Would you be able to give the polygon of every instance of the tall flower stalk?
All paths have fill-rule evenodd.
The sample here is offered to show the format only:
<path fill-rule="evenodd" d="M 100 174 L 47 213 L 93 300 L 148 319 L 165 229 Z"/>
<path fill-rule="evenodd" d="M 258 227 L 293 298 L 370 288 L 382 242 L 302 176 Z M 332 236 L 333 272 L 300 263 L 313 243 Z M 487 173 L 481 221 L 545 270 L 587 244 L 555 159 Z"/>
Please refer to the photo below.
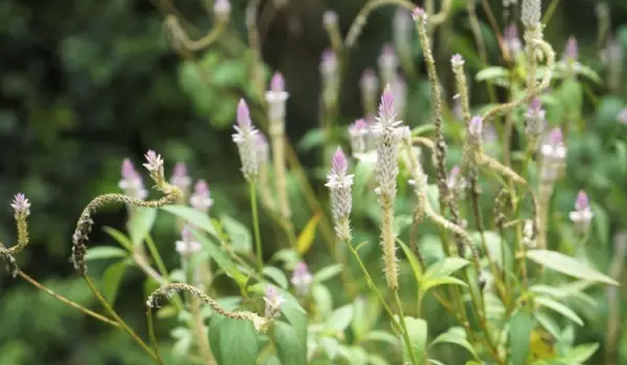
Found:
<path fill-rule="evenodd" d="M 237 125 L 234 126 L 236 132 L 232 137 L 238 148 L 242 166 L 241 170 L 249 186 L 256 252 L 259 270 L 263 270 L 263 255 L 260 235 L 256 191 L 256 183 L 259 173 L 259 163 L 257 149 L 258 130 L 252 124 L 248 107 L 245 101 L 241 100 L 237 109 Z"/>

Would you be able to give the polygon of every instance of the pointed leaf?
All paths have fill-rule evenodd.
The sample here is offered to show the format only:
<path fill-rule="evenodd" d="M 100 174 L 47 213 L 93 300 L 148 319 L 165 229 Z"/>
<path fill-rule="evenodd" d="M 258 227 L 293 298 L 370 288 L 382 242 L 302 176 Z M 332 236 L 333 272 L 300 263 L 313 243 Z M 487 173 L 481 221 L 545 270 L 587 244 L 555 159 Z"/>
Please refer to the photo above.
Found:
<path fill-rule="evenodd" d="M 527 252 L 527 257 L 535 262 L 558 272 L 581 279 L 605 283 L 613 285 L 620 285 L 617 281 L 593 269 L 573 258 L 555 251 L 543 250 L 531 250 Z"/>
<path fill-rule="evenodd" d="M 131 241 L 134 245 L 138 245 L 142 243 L 144 239 L 150 232 L 155 221 L 157 214 L 157 210 L 153 208 L 138 207 L 133 213 L 129 222 L 129 236 Z"/>
<path fill-rule="evenodd" d="M 286 275 L 282 271 L 275 267 L 267 266 L 263 268 L 263 274 L 271 279 L 278 285 L 283 289 L 287 289 L 289 284 Z"/>
<path fill-rule="evenodd" d="M 202 234 L 197 231 L 193 230 L 192 231 L 195 237 L 202 245 L 204 250 L 208 253 L 221 269 L 224 270 L 227 275 L 232 278 L 241 285 L 247 280 L 244 274 L 242 274 L 230 257 L 222 249 L 217 247 L 213 242 Z"/>
<path fill-rule="evenodd" d="M 431 266 L 426 270 L 425 275 L 425 279 L 441 277 L 445 276 L 449 276 L 469 264 L 468 260 L 458 257 L 448 257 Z"/>
<path fill-rule="evenodd" d="M 205 214 L 194 209 L 190 207 L 179 205 L 165 205 L 167 206 L 161 207 L 161 209 L 183 219 L 192 225 L 206 232 L 215 237 L 217 237 L 217 233 L 209 217 Z"/>
<path fill-rule="evenodd" d="M 585 325 L 584 324 L 583 320 L 572 310 L 565 305 L 559 302 L 549 298 L 545 297 L 536 297 L 535 302 L 540 305 L 548 308 L 559 313 L 581 326 Z"/>
<path fill-rule="evenodd" d="M 126 271 L 128 264 L 126 260 L 121 260 L 112 265 L 107 268 L 103 274 L 102 281 L 102 294 L 112 306 L 114 304 L 117 297 L 119 286 Z"/>
<path fill-rule="evenodd" d="M 336 309 L 328 319 L 326 323 L 327 328 L 331 329 L 335 331 L 344 331 L 350 324 L 353 318 L 354 311 L 352 305 L 349 304 Z"/>
<path fill-rule="evenodd" d="M 564 357 L 564 359 L 571 362 L 575 362 L 583 364 L 595 354 L 599 347 L 599 343 L 589 343 L 580 345 L 579 345 L 570 350 Z"/>
<path fill-rule="evenodd" d="M 332 264 L 321 269 L 313 275 L 313 280 L 318 283 L 325 281 L 341 273 L 342 269 L 342 264 Z"/>
<path fill-rule="evenodd" d="M 128 250 L 131 251 L 133 250 L 133 245 L 129 238 L 122 232 L 116 229 L 111 227 L 105 226 L 103 229 L 104 231 L 117 241 L 117 242 Z"/>
<path fill-rule="evenodd" d="M 300 365 L 306 365 L 306 349 L 300 341 L 298 341 L 298 337 L 293 326 L 281 321 L 277 321 L 271 326 L 270 334 L 275 344 L 278 357 L 283 365 L 287 364 Z"/>
<path fill-rule="evenodd" d="M 252 235 L 249 229 L 245 225 L 233 218 L 224 214 L 221 218 L 221 222 L 224 228 L 227 233 L 232 246 L 234 250 L 241 252 L 251 252 L 252 250 L 253 242 Z"/>
<path fill-rule="evenodd" d="M 426 354 L 425 350 L 427 345 L 428 329 L 427 322 L 422 319 L 405 316 L 405 321 L 409 337 L 414 351 L 417 357 L 418 361 L 422 361 Z M 404 350 L 407 351 L 404 342 L 402 342 Z M 408 356 L 407 354 L 404 356 Z"/>
<path fill-rule="evenodd" d="M 257 356 L 259 351 L 256 334 L 252 324 L 248 321 L 228 318 L 218 315 L 213 315 L 211 319 L 209 327 L 209 337 L 211 349 L 217 361 L 218 365 L 255 365 Z"/>
<path fill-rule="evenodd" d="M 300 255 L 306 254 L 309 250 L 314 241 L 316 235 L 317 229 L 321 216 L 318 212 L 311 218 L 303 230 L 299 235 L 297 239 L 296 246 L 297 250 Z"/>
<path fill-rule="evenodd" d="M 113 246 L 98 246 L 96 247 L 92 247 L 87 249 L 87 251 L 85 259 L 88 261 L 100 260 L 116 258 L 121 258 L 126 257 L 130 254 L 126 250 Z"/>
<path fill-rule="evenodd" d="M 433 346 L 439 343 L 449 343 L 458 345 L 468 350 L 472 354 L 475 359 L 479 360 L 478 356 L 471 344 L 467 341 L 466 335 L 464 331 L 461 327 L 453 327 L 446 332 L 442 333 L 431 342 L 430 346 Z"/>
<path fill-rule="evenodd" d="M 444 285 L 458 285 L 468 287 L 468 285 L 463 281 L 457 278 L 451 277 L 436 277 L 438 278 L 424 279 L 420 288 L 425 294 L 429 289 L 437 286 Z"/>
<path fill-rule="evenodd" d="M 400 246 L 403 250 L 409 262 L 417 282 L 420 283 L 422 276 L 423 276 L 421 266 L 418 259 L 415 254 L 403 241 L 397 240 Z"/>
<path fill-rule="evenodd" d="M 527 364 L 527 359 L 529 355 L 530 348 L 531 332 L 534 325 L 533 318 L 528 314 L 522 311 L 518 311 L 513 314 L 510 320 L 510 331 L 509 329 L 510 347 L 511 350 L 510 357 L 512 365 L 523 365 Z"/>

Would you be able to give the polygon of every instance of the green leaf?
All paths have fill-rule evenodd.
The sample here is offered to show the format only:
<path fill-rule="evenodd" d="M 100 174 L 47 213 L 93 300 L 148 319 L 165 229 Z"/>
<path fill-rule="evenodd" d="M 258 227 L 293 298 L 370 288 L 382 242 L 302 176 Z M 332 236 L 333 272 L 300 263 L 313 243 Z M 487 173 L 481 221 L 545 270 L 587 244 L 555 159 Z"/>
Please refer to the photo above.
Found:
<path fill-rule="evenodd" d="M 399 341 L 398 337 L 388 332 L 381 330 L 373 330 L 368 333 L 364 336 L 363 341 L 369 341 L 386 343 L 395 346 L 399 345 Z"/>
<path fill-rule="evenodd" d="M 225 252 L 225 251 L 218 247 L 209 239 L 202 234 L 194 230 L 192 231 L 196 239 L 202 244 L 203 248 L 226 274 L 242 286 L 245 283 L 246 279 L 245 275 L 240 272 L 235 264 Z"/>
<path fill-rule="evenodd" d="M 141 244 L 146 236 L 151 230 L 157 215 L 157 210 L 153 208 L 136 207 L 133 213 L 129 222 L 129 236 L 131 241 L 133 245 L 137 245 Z"/>
<path fill-rule="evenodd" d="M 209 328 L 209 340 L 212 351 L 217 361 L 218 365 L 255 365 L 259 349 L 255 329 L 250 321 L 233 319 L 217 315 L 211 317 Z"/>
<path fill-rule="evenodd" d="M 449 257 L 429 267 L 425 273 L 425 279 L 442 277 L 451 275 L 452 274 L 469 264 L 468 260 L 458 257 Z"/>
<path fill-rule="evenodd" d="M 129 238 L 122 232 L 116 229 L 111 227 L 105 226 L 103 230 L 129 251 L 133 251 L 133 245 Z"/>
<path fill-rule="evenodd" d="M 232 246 L 236 251 L 243 252 L 247 253 L 252 251 L 253 242 L 251 233 L 249 229 L 244 225 L 242 223 L 231 217 L 224 214 L 221 218 L 221 222 L 223 226 L 229 237 Z"/>
<path fill-rule="evenodd" d="M 311 292 L 312 296 L 320 314 L 325 315 L 331 312 L 333 308 L 333 300 L 332 295 L 328 288 L 321 284 L 314 284 Z"/>
<path fill-rule="evenodd" d="M 442 285 L 458 285 L 468 287 L 468 285 L 463 281 L 457 278 L 451 277 L 437 277 L 439 278 L 424 279 L 420 288 L 425 294 L 429 289 Z"/>
<path fill-rule="evenodd" d="M 263 268 L 263 274 L 271 279 L 278 285 L 283 289 L 287 289 L 289 284 L 286 275 L 282 271 L 275 267 L 267 266 Z"/>
<path fill-rule="evenodd" d="M 533 318 L 528 314 L 522 311 L 517 311 L 512 316 L 510 320 L 510 329 L 509 334 L 511 354 L 510 355 L 512 365 L 523 365 L 527 364 L 527 359 L 529 355 L 531 335 L 531 332 L 534 326 Z"/>
<path fill-rule="evenodd" d="M 86 255 L 85 259 L 88 261 L 101 260 L 115 258 L 121 258 L 126 257 L 129 255 L 127 251 L 118 247 L 112 246 L 99 246 L 93 247 L 87 249 Z"/>
<path fill-rule="evenodd" d="M 288 292 L 281 289 L 277 289 L 286 300 L 283 304 L 280 309 L 282 313 L 288 321 L 294 328 L 297 338 L 304 348 L 306 348 L 307 340 L 307 315 L 305 311 L 294 297 Z"/>
<path fill-rule="evenodd" d="M 270 334 L 275 344 L 278 357 L 283 365 L 306 365 L 306 349 L 298 339 L 297 333 L 293 326 L 281 321 L 276 321 L 271 328 Z"/>
<path fill-rule="evenodd" d="M 407 329 L 411 344 L 419 362 L 424 358 L 426 354 L 425 350 L 427 345 L 428 329 L 427 322 L 423 319 L 405 316 L 405 321 Z M 407 350 L 403 341 L 403 347 L 406 352 Z"/>
<path fill-rule="evenodd" d="M 379 356 L 372 353 L 369 353 L 368 356 L 368 363 L 372 365 L 390 365 L 390 364 L 387 359 L 384 358 Z"/>
<path fill-rule="evenodd" d="M 453 327 L 446 332 L 442 333 L 431 342 L 430 346 L 433 346 L 439 343 L 449 343 L 458 345 L 468 350 L 472 354 L 475 359 L 479 360 L 478 356 L 471 344 L 470 344 L 466 338 L 466 335 L 463 328 L 459 327 Z"/>
<path fill-rule="evenodd" d="M 583 363 L 589 359 L 595 354 L 599 347 L 599 343 L 590 343 L 586 344 L 579 345 L 570 350 L 565 356 L 564 354 L 564 360 L 570 362 Z"/>
<path fill-rule="evenodd" d="M 326 327 L 335 331 L 344 331 L 350 324 L 353 318 L 354 311 L 352 305 L 348 304 L 339 308 L 335 310 L 332 314 L 327 320 Z"/>
<path fill-rule="evenodd" d="M 561 314 L 581 326 L 585 325 L 584 324 L 583 320 L 572 310 L 563 304 L 559 302 L 549 298 L 545 297 L 536 297 L 535 302 L 540 305 L 548 308 Z"/>
<path fill-rule="evenodd" d="M 420 282 L 423 275 L 421 267 L 418 259 L 415 254 L 403 241 L 397 240 L 397 241 L 404 252 L 409 262 L 417 282 Z"/>
<path fill-rule="evenodd" d="M 116 299 L 119 286 L 128 266 L 128 262 L 125 260 L 121 260 L 110 266 L 104 271 L 102 279 L 102 293 L 103 295 L 111 305 L 114 305 Z"/>
<path fill-rule="evenodd" d="M 315 128 L 313 129 L 309 129 L 297 144 L 298 150 L 302 152 L 307 152 L 317 147 L 322 146 L 324 139 L 325 134 L 323 130 L 319 128 Z"/>
<path fill-rule="evenodd" d="M 593 269 L 571 257 L 555 251 L 543 250 L 531 250 L 526 253 L 528 258 L 548 268 L 576 278 L 598 282 L 606 283 L 612 285 L 620 285 L 617 281 Z"/>
<path fill-rule="evenodd" d="M 313 215 L 305 227 L 300 233 L 297 239 L 296 243 L 296 247 L 299 254 L 303 255 L 307 253 L 311 247 L 315 239 L 318 225 L 320 221 L 321 215 L 317 213 Z"/>
<path fill-rule="evenodd" d="M 314 282 L 320 283 L 325 281 L 341 273 L 342 269 L 342 264 L 332 264 L 321 269 L 317 272 L 314 274 L 313 278 Z"/>
<path fill-rule="evenodd" d="M 167 206 L 161 207 L 161 209 L 183 219 L 192 225 L 206 232 L 215 237 L 218 236 L 214 226 L 211 221 L 207 215 L 194 209 L 190 207 L 178 205 L 165 205 Z"/>
<path fill-rule="evenodd" d="M 478 72 L 475 77 L 475 81 L 483 81 L 499 79 L 508 79 L 509 72 L 506 68 L 498 66 L 492 66 L 484 69 Z"/>

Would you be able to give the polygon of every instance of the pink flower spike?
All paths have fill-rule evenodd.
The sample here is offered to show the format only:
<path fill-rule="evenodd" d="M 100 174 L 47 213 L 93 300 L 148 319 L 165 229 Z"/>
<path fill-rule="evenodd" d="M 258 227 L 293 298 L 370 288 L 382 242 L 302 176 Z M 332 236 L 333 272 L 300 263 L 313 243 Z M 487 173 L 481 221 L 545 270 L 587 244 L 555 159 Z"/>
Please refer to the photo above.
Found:
<path fill-rule="evenodd" d="M 201 179 L 196 184 L 194 193 L 197 195 L 207 196 L 210 192 L 209 187 L 206 181 Z"/>
<path fill-rule="evenodd" d="M 379 113 L 381 118 L 388 120 L 390 120 L 394 118 L 396 114 L 396 110 L 395 106 L 394 95 L 392 91 L 391 87 L 388 83 L 385 88 L 381 97 L 381 100 L 379 108 Z"/>
<path fill-rule="evenodd" d="M 368 125 L 365 120 L 366 119 L 360 118 L 362 119 L 357 119 L 349 128 L 349 130 L 356 132 L 359 132 L 366 129 L 368 126 Z"/>
<path fill-rule="evenodd" d="M 559 145 L 563 143 L 563 136 L 562 132 L 560 128 L 554 128 L 549 134 L 548 139 L 549 143 L 553 146 L 555 146 Z"/>
<path fill-rule="evenodd" d="M 160 155 L 158 154 L 153 150 L 148 150 L 148 151 L 145 155 L 145 156 L 147 163 L 142 164 L 148 171 L 152 173 L 155 172 L 159 173 L 158 172 L 163 169 L 164 162 Z"/>
<path fill-rule="evenodd" d="M 225 17 L 229 15 L 231 11 L 231 5 L 229 0 L 217 0 L 215 1 L 213 10 L 216 15 L 220 16 Z"/>
<path fill-rule="evenodd" d="M 451 63 L 453 67 L 460 67 L 464 65 L 464 61 L 463 57 L 459 54 L 456 54 L 451 57 Z"/>
<path fill-rule="evenodd" d="M 252 126 L 252 122 L 251 122 L 249 109 L 244 99 L 241 99 L 238 105 L 237 112 L 237 123 L 239 127 L 243 129 L 247 129 L 251 127 Z"/>
<path fill-rule="evenodd" d="M 338 22 L 338 16 L 336 12 L 332 10 L 328 10 L 323 13 L 323 24 L 325 27 L 329 27 L 337 24 Z"/>
<path fill-rule="evenodd" d="M 126 157 L 123 161 L 121 170 L 121 174 L 123 178 L 123 179 L 128 180 L 135 178 L 137 174 L 132 162 L 127 158 Z"/>
<path fill-rule="evenodd" d="M 11 206 L 13 208 L 16 215 L 27 217 L 30 213 L 30 207 L 31 205 L 29 201 L 25 196 L 23 193 L 19 193 L 17 194 L 16 194 L 12 203 Z"/>
<path fill-rule="evenodd" d="M 577 40 L 574 36 L 570 36 L 567 41 L 566 47 L 565 48 L 564 57 L 566 60 L 575 61 L 578 59 L 578 47 Z"/>
<path fill-rule="evenodd" d="M 479 116 L 475 116 L 470 120 L 469 131 L 470 133 L 475 136 L 481 136 L 483 129 L 483 121 L 481 117 Z"/>
<path fill-rule="evenodd" d="M 283 77 L 282 74 L 277 72 L 272 76 L 270 87 L 271 91 L 278 92 L 283 92 L 285 89 L 285 82 Z"/>
<path fill-rule="evenodd" d="M 416 20 L 420 19 L 425 16 L 425 12 L 423 8 L 420 7 L 416 7 L 412 12 L 412 16 L 414 20 Z"/>
<path fill-rule="evenodd" d="M 575 208 L 577 211 L 581 211 L 588 210 L 589 208 L 589 202 L 587 194 L 582 190 L 581 189 L 578 193 L 575 203 Z"/>
<path fill-rule="evenodd" d="M 347 171 L 348 167 L 348 162 L 341 148 L 338 147 L 335 152 L 332 159 L 332 167 L 336 174 L 341 175 L 345 175 Z"/>

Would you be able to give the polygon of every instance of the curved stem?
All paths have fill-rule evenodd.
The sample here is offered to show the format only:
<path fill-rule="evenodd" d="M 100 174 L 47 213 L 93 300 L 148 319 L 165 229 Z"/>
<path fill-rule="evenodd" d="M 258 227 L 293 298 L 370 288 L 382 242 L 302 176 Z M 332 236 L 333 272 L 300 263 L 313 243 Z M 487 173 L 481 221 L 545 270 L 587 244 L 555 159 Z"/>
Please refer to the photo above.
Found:
<path fill-rule="evenodd" d="M 158 348 L 158 344 L 154 330 L 154 324 L 152 312 L 152 308 L 148 307 L 146 312 L 147 316 L 147 321 L 148 331 L 152 347 L 154 352 L 156 356 L 156 360 L 157 364 L 162 365 L 163 365 L 163 362 L 160 355 Z"/>
<path fill-rule="evenodd" d="M 146 344 L 126 323 L 115 311 L 94 285 L 90 278 L 87 274 L 83 274 L 83 277 L 91 290 L 107 312 L 117 321 L 122 329 L 127 332 L 130 337 L 158 364 L 160 364 L 160 359 Z"/>
<path fill-rule="evenodd" d="M 77 303 L 56 293 L 42 284 L 37 281 L 22 271 L 18 271 L 18 275 L 31 284 L 37 288 L 45 292 L 54 298 L 62 302 L 67 305 L 76 309 L 92 317 L 115 327 L 120 327 L 120 324 L 93 311 L 84 307 Z"/>
<path fill-rule="evenodd" d="M 256 190 L 254 182 L 249 183 L 251 205 L 253 222 L 254 229 L 255 243 L 255 247 L 258 264 L 259 268 L 259 272 L 263 272 L 263 255 L 260 234 L 258 215 L 258 211 L 256 194 Z"/>

